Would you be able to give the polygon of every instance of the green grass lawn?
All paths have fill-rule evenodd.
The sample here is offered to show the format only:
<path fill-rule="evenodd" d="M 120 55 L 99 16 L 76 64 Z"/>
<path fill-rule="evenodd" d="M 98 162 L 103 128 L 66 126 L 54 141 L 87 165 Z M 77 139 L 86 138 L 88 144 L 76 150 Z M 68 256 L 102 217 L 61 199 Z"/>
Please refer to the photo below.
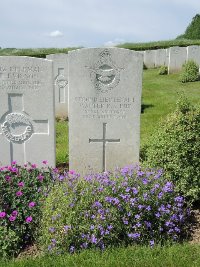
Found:
<path fill-rule="evenodd" d="M 148 247 L 139 247 L 139 246 L 124 248 L 108 249 L 103 252 L 104 253 L 100 252 L 91 250 L 85 251 L 79 254 L 69 255 L 71 254 L 66 254 L 61 256 L 53 257 L 41 257 L 34 259 L 31 258 L 27 259 L 8 261 L 0 261 L 0 266 L 3 267 L 76 267 L 80 266 L 83 267 L 91 267 L 95 266 L 102 267 L 145 267 L 200 267 L 200 245 L 193 245 L 185 244 L 183 245 L 178 245 L 152 248 Z"/>
<path fill-rule="evenodd" d="M 178 81 L 179 77 L 179 74 L 163 75 L 158 75 L 158 69 L 150 69 L 148 70 L 144 70 L 143 75 L 142 107 L 143 111 L 141 115 L 141 147 L 147 142 L 148 138 L 158 126 L 159 121 L 165 118 L 167 114 L 168 114 L 174 110 L 176 106 L 176 102 L 180 93 L 184 92 L 184 93 L 192 103 L 196 104 L 200 102 L 200 82 L 182 83 Z M 56 133 L 56 144 L 57 154 L 56 158 L 58 164 L 68 161 L 68 126 L 66 122 L 57 122 Z"/>

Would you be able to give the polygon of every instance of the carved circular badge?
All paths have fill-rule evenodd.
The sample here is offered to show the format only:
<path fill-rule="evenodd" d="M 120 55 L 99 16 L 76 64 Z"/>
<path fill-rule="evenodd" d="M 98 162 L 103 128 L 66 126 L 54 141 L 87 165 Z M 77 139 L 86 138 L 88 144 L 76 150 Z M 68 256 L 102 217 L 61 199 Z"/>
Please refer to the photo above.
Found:
<path fill-rule="evenodd" d="M 64 88 L 68 83 L 68 82 L 63 75 L 59 75 L 56 79 L 56 84 L 57 84 L 59 88 Z"/>
<path fill-rule="evenodd" d="M 6 114 L 5 120 L 1 125 L 2 132 L 9 141 L 16 143 L 23 143 L 29 139 L 33 133 L 33 127 L 30 119 L 25 115 L 21 113 L 11 113 L 7 115 Z"/>
<path fill-rule="evenodd" d="M 90 75 L 92 81 L 95 85 L 95 88 L 103 93 L 108 91 L 117 86 L 120 81 L 120 70 L 121 68 L 116 67 L 111 58 L 111 56 L 110 52 L 106 49 L 105 50 L 101 52 L 99 56 L 100 60 L 91 68 L 89 68 L 91 72 Z"/>

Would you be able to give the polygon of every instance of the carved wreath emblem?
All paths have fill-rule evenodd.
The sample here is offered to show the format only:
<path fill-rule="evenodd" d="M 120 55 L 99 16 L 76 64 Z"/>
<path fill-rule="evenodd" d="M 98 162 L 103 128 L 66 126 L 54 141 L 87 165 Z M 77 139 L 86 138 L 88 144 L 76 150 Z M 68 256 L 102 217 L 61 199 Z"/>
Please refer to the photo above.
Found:
<path fill-rule="evenodd" d="M 118 68 L 112 60 L 111 55 L 108 49 L 106 49 L 101 52 L 99 56 L 100 58 L 98 62 L 92 67 L 89 67 L 91 80 L 94 84 L 96 89 L 101 92 L 103 93 L 107 92 L 115 87 L 119 84 L 120 80 L 120 70 L 123 68 Z"/>
<path fill-rule="evenodd" d="M 25 114 L 19 113 L 11 113 L 7 115 L 6 116 L 4 121 L 1 125 L 2 133 L 4 134 L 8 141 L 10 141 L 16 143 L 23 143 L 29 139 L 33 133 L 33 127 L 30 119 Z"/>

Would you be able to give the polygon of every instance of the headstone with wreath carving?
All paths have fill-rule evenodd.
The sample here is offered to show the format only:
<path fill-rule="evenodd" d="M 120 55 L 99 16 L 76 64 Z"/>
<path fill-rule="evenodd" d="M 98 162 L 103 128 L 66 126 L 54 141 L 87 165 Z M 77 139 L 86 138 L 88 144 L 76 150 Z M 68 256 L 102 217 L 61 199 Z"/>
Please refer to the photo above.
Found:
<path fill-rule="evenodd" d="M 34 163 L 41 167 L 43 160 L 47 160 L 50 166 L 55 166 L 55 127 L 54 100 L 53 83 L 52 62 L 44 59 L 31 58 L 27 57 L 0 57 L 0 165 L 8 165 L 15 161 L 20 165 L 26 164 L 28 162 Z"/>
<path fill-rule="evenodd" d="M 140 125 L 141 97 L 142 83 L 143 55 L 139 53 L 125 49 L 115 48 L 104 49 L 100 48 L 93 48 L 91 49 L 82 49 L 69 52 L 69 146 L 69 168 L 77 171 L 82 174 L 86 174 L 92 172 L 101 172 L 114 170 L 115 168 L 135 163 L 139 161 Z"/>
<path fill-rule="evenodd" d="M 47 55 L 46 58 L 53 61 L 54 83 L 55 81 L 55 113 L 57 117 L 65 118 L 68 117 L 68 77 L 68 55 L 66 54 L 61 53 L 59 54 L 55 54 Z"/>

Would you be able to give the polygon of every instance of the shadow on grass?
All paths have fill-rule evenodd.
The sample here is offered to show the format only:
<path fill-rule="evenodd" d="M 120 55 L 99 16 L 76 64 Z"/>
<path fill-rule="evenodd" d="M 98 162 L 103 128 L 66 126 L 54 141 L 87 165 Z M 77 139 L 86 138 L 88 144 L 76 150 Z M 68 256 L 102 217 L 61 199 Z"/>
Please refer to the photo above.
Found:
<path fill-rule="evenodd" d="M 145 109 L 151 108 L 155 106 L 151 104 L 142 104 L 141 107 L 141 113 L 144 113 Z"/>

